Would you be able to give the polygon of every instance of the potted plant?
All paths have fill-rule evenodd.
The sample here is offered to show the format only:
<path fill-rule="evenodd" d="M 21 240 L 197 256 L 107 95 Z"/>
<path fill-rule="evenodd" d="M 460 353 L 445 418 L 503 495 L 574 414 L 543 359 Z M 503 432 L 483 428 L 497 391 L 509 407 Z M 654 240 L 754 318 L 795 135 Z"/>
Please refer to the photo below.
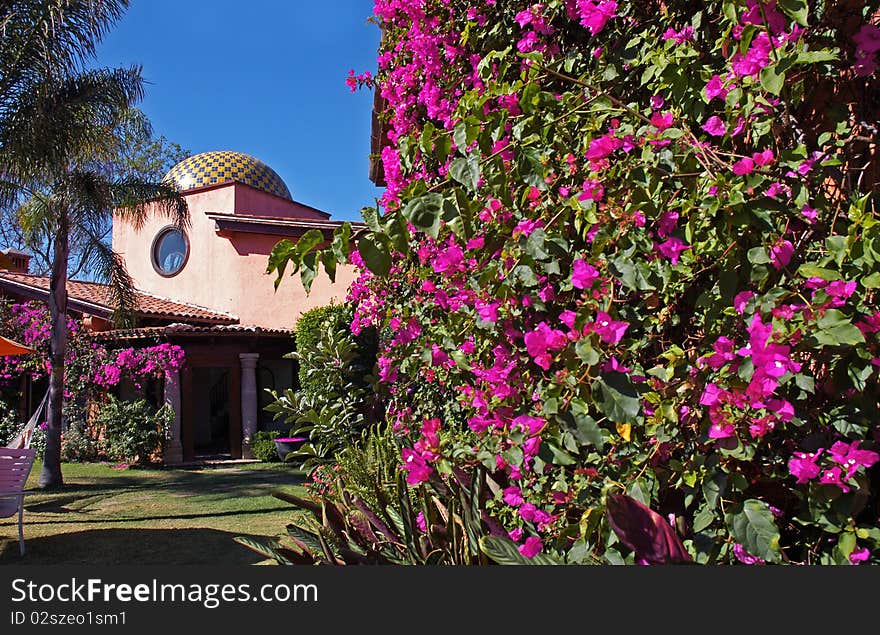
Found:
<path fill-rule="evenodd" d="M 278 437 L 274 439 L 277 453 L 280 460 L 284 461 L 286 457 L 289 453 L 297 451 L 303 444 L 304 442 L 308 441 L 308 437 L 297 436 L 299 437 Z"/>

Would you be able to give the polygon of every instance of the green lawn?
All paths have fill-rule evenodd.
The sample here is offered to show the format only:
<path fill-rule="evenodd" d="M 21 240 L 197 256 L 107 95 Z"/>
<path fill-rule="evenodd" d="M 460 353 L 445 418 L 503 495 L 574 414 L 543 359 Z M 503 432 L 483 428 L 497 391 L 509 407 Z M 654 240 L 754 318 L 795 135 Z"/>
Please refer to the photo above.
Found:
<path fill-rule="evenodd" d="M 186 469 L 115 469 L 105 464 L 63 464 L 62 469 L 66 485 L 62 490 L 51 492 L 36 491 L 25 497 L 24 528 L 26 555 L 20 558 L 17 537 L 17 517 L 0 519 L 0 564 L 88 564 L 103 565 L 126 564 L 253 564 L 264 562 L 261 556 L 232 541 L 239 534 L 256 539 L 283 535 L 292 513 L 291 506 L 271 496 L 271 491 L 278 489 L 302 494 L 302 473 L 280 463 L 248 464 Z M 27 488 L 36 489 L 41 465 L 37 462 L 32 471 Z"/>

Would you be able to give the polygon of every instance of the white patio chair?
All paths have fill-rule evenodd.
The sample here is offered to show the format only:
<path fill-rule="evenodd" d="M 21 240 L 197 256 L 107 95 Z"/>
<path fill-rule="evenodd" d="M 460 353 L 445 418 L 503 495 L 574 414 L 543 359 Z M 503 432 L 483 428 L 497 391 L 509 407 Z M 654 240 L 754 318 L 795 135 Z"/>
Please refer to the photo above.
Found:
<path fill-rule="evenodd" d="M 18 512 L 18 524 L 20 553 L 23 557 L 25 550 L 25 546 L 23 534 L 23 503 L 26 492 L 24 488 L 34 462 L 36 449 L 28 448 L 15 449 L 9 448 L 0 448 L 0 518 L 13 517 Z"/>

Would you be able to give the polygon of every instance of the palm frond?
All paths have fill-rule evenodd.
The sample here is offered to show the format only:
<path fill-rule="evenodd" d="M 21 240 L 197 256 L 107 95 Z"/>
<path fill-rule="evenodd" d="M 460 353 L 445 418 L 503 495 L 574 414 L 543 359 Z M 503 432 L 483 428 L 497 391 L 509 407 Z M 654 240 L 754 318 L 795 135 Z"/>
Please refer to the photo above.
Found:
<path fill-rule="evenodd" d="M 121 17 L 130 4 L 127 0 L 42 0 L 6 0 L 0 4 L 0 93 L 1 101 L 11 95 L 22 92 L 37 78 L 52 74 L 62 73 L 79 65 L 94 55 L 97 45 L 109 30 Z"/>
<path fill-rule="evenodd" d="M 135 326 L 136 321 L 135 312 L 138 306 L 136 292 L 132 278 L 127 271 L 122 257 L 96 235 L 89 235 L 89 239 L 87 252 L 89 260 L 88 268 L 95 273 L 99 280 L 107 283 L 110 291 L 110 303 L 114 310 L 112 321 L 117 328 L 127 328 Z"/>
<path fill-rule="evenodd" d="M 135 177 L 127 176 L 115 180 L 111 185 L 116 216 L 130 223 L 137 229 L 141 228 L 151 212 L 156 212 L 168 218 L 177 227 L 182 230 L 189 228 L 190 220 L 187 202 L 180 194 L 176 187 L 164 182 L 151 182 Z"/>
<path fill-rule="evenodd" d="M 131 105 L 143 98 L 143 83 L 140 66 L 133 66 L 129 68 L 89 70 L 59 81 L 47 77 L 33 86 L 31 90 L 9 102 L 8 110 L 0 120 L 0 170 L 9 178 L 20 182 L 45 181 L 57 176 L 72 163 L 86 163 L 98 157 L 109 157 L 118 142 L 114 132 L 121 123 L 131 117 Z"/>

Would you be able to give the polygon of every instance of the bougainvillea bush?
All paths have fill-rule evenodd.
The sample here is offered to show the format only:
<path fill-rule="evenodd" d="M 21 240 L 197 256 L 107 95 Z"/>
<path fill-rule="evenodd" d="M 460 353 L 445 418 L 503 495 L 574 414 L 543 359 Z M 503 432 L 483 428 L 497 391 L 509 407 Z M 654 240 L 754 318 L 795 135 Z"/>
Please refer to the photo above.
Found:
<path fill-rule="evenodd" d="M 138 391 L 143 391 L 151 381 L 162 379 L 177 371 L 183 364 L 185 355 L 181 347 L 166 342 L 140 348 L 109 349 L 95 340 L 79 320 L 68 318 L 68 349 L 65 366 L 65 390 L 64 417 L 67 424 L 66 433 L 62 433 L 62 449 L 67 460 L 81 460 L 118 454 L 114 442 L 109 445 L 99 438 L 103 435 L 103 426 L 95 426 L 92 416 L 100 406 L 107 404 L 109 392 L 125 382 Z M 47 307 L 44 303 L 33 301 L 24 303 L 12 302 L 0 303 L 0 324 L 6 334 L 36 350 L 34 354 L 0 357 L 0 402 L 5 402 L 7 410 L 15 410 L 14 419 L 18 419 L 21 379 L 26 376 L 35 382 L 46 381 L 50 372 L 49 349 L 50 321 Z M 16 433 L 23 422 L 16 422 Z M 105 447 L 113 446 L 108 452 L 101 449 Z"/>
<path fill-rule="evenodd" d="M 358 249 L 349 253 L 347 227 L 321 252 L 281 242 L 269 263 L 280 277 L 290 262 L 308 284 L 320 264 L 351 260 L 363 271 L 350 292 L 357 308 L 351 329 L 380 328 L 379 386 L 403 448 L 401 465 L 412 487 L 427 487 L 458 469 L 479 465 L 499 488 L 485 505 L 527 557 L 547 554 L 567 562 L 641 562 L 613 531 L 605 512 L 608 499 L 624 493 L 665 517 L 695 563 L 879 563 L 880 340 L 877 124 L 880 112 L 880 2 L 775 0 L 632 2 L 608 0 L 376 0 L 375 11 L 384 33 L 376 75 L 353 78 L 380 92 L 386 142 L 381 154 L 387 189 L 377 208 L 363 210 L 368 229 L 355 236 Z"/>

